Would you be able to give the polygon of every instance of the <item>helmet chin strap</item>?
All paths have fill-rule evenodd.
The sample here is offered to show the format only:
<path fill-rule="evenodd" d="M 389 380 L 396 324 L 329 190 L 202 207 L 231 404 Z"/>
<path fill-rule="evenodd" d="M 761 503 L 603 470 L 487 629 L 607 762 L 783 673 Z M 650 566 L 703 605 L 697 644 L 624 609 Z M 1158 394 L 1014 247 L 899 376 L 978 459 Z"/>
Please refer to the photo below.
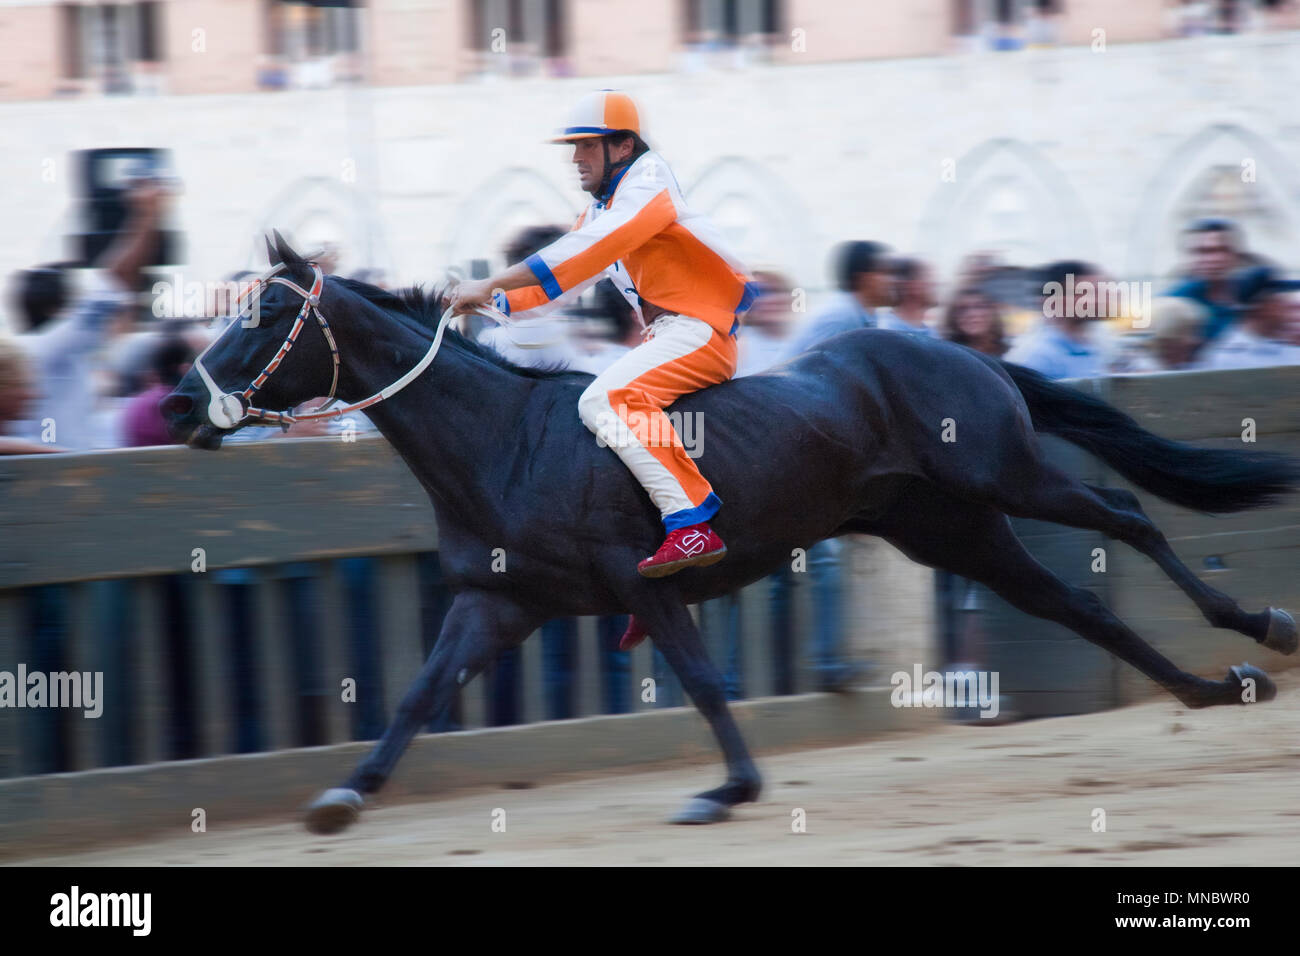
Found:
<path fill-rule="evenodd" d="M 604 161 L 604 170 L 601 182 L 592 192 L 593 197 L 599 202 L 604 203 L 608 201 L 609 184 L 615 172 L 627 166 L 632 162 L 631 158 L 615 165 L 611 163 L 609 144 L 609 136 L 601 136 Z"/>

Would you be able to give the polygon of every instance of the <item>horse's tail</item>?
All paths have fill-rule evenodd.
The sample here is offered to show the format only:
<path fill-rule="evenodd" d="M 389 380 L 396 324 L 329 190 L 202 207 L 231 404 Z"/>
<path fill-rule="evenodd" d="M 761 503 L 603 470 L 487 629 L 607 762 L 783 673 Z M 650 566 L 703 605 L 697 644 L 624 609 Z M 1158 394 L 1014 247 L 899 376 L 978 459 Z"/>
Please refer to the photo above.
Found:
<path fill-rule="evenodd" d="M 1136 485 L 1174 504 L 1204 512 L 1234 512 L 1267 505 L 1296 488 L 1300 481 L 1300 461 L 1282 454 L 1241 450 L 1206 449 L 1162 438 L 1142 428 L 1129 416 L 1101 400 L 1076 389 L 1061 385 L 1030 369 L 1004 361 L 1000 363 L 1025 398 L 1035 430 L 1053 434 L 1092 453 Z"/>

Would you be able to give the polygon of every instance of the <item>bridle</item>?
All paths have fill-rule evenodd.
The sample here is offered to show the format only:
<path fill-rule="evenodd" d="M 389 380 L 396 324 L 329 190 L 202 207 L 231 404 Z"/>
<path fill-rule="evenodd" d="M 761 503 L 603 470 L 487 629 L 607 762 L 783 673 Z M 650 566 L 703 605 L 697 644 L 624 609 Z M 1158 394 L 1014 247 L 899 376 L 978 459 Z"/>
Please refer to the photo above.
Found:
<path fill-rule="evenodd" d="M 365 409 L 398 393 L 427 369 L 439 350 L 445 329 L 454 314 L 450 308 L 441 317 L 432 343 L 420 361 L 405 374 L 385 388 L 360 401 L 328 409 L 334 402 L 339 378 L 340 354 L 330 326 L 318 307 L 325 276 L 315 262 L 308 262 L 314 273 L 311 289 L 305 289 L 278 273 L 287 267 L 282 263 L 256 280 L 248 291 L 249 298 L 228 328 L 202 351 L 193 364 L 209 394 L 208 419 L 214 427 L 227 430 L 251 420 L 280 424 L 286 431 L 293 422 L 337 417 Z M 203 357 L 234 327 L 267 287 L 273 284 L 283 285 L 303 298 L 303 303 L 285 340 L 270 361 L 246 388 L 237 393 L 226 393 L 219 388 L 203 363 Z M 333 368 L 328 400 L 319 410 L 294 415 L 290 412 L 269 410 L 253 405 L 253 398 L 292 349 L 309 316 L 314 317 L 328 343 Z M 493 308 L 485 306 L 474 310 L 503 324 L 514 324 L 504 314 Z"/>

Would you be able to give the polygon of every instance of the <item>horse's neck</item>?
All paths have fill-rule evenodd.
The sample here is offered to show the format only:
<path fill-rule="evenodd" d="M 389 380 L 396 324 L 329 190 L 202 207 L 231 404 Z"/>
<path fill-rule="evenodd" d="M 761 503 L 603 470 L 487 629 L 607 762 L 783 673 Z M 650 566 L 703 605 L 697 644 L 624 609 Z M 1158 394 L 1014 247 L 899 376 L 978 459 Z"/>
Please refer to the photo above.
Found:
<path fill-rule="evenodd" d="M 492 480 L 503 475 L 502 469 L 491 467 L 506 455 L 513 436 L 503 425 L 517 420 L 528 393 L 528 381 L 482 361 L 470 358 L 445 340 L 430 366 L 399 393 L 367 409 L 367 415 L 403 458 L 437 502 L 460 511 L 473 510 L 486 521 L 500 500 L 500 492 Z M 391 384 L 379 374 L 368 374 L 359 386 L 368 396 Z"/>

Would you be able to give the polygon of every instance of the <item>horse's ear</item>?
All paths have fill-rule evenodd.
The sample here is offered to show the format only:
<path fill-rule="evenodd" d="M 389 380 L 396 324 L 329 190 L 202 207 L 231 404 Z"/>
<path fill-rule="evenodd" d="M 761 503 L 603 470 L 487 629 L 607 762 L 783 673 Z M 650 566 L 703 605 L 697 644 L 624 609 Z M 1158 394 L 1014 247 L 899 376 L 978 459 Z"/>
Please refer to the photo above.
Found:
<path fill-rule="evenodd" d="M 268 264 L 273 267 L 281 264 L 282 260 L 281 256 L 269 235 L 264 235 L 267 250 Z"/>
<path fill-rule="evenodd" d="M 273 230 L 276 250 L 279 256 L 279 261 L 290 267 L 305 265 L 305 261 L 289 244 L 277 230 Z"/>

